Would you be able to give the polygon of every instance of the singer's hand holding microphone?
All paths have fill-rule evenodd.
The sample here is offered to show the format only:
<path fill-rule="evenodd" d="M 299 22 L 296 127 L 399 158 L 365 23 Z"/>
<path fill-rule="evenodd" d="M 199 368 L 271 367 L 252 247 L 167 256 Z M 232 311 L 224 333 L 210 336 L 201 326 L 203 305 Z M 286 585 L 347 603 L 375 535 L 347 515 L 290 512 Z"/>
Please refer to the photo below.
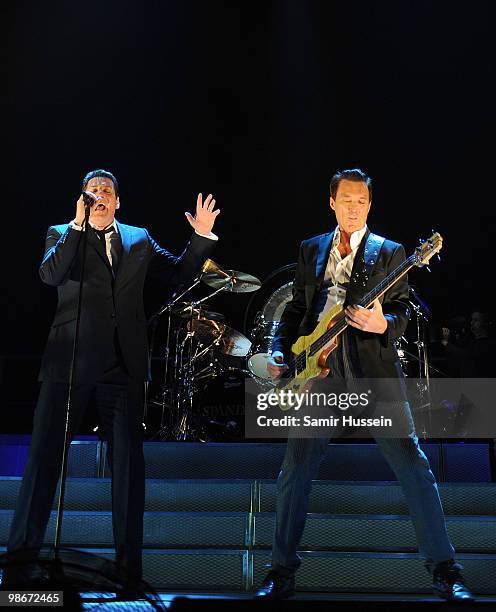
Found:
<path fill-rule="evenodd" d="M 88 191 L 84 191 L 79 198 L 77 202 L 77 207 L 75 221 L 76 225 L 82 225 L 85 218 L 85 209 L 87 205 L 91 207 L 97 200 L 97 196 Z"/>

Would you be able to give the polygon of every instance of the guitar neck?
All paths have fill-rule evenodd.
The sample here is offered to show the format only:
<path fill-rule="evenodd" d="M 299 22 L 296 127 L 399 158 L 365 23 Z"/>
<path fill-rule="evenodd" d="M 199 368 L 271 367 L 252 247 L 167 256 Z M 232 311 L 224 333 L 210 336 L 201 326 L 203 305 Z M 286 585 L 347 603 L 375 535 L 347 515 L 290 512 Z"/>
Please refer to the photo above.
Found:
<path fill-rule="evenodd" d="M 383 295 L 414 266 L 417 259 L 416 255 L 414 254 L 401 264 L 373 289 L 365 295 L 359 303 L 360 306 L 367 308 L 377 299 Z"/>
<path fill-rule="evenodd" d="M 358 305 L 364 308 L 368 308 L 374 301 L 383 295 L 411 269 L 417 263 L 417 254 L 413 254 L 402 263 L 382 281 L 362 298 Z M 346 329 L 348 325 L 344 317 L 333 325 L 311 345 L 310 350 L 311 356 L 321 349 L 332 339 L 338 336 Z"/>

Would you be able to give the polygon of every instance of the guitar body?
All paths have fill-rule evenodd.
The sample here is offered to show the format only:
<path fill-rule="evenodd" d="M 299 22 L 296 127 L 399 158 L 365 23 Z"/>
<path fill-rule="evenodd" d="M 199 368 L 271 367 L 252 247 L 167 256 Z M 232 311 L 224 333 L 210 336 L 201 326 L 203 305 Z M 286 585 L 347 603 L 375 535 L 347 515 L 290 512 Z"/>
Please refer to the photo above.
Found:
<path fill-rule="evenodd" d="M 311 351 L 311 346 L 315 342 L 329 329 L 336 323 L 344 317 L 344 311 L 343 306 L 338 304 L 329 310 L 317 325 L 311 334 L 306 336 L 302 336 L 292 345 L 291 350 L 293 354 L 299 355 L 305 350 L 306 360 L 306 366 L 304 370 L 298 372 L 298 377 L 307 380 L 313 378 L 321 378 L 325 377 L 329 374 L 329 370 L 326 366 L 327 359 L 329 355 L 337 346 L 339 336 L 332 338 L 312 356 Z"/>
<path fill-rule="evenodd" d="M 339 335 L 332 337 L 326 344 L 313 354 L 311 350 L 312 344 L 318 340 L 325 332 L 342 319 L 344 318 L 344 310 L 342 305 L 336 305 L 328 311 L 317 325 L 311 334 L 305 336 L 301 336 L 291 347 L 292 353 L 302 359 L 304 353 L 305 368 L 298 370 L 296 377 L 289 382 L 285 382 L 283 378 L 278 386 L 278 390 L 291 390 L 296 393 L 301 393 L 310 390 L 316 380 L 320 378 L 324 378 L 328 376 L 330 371 L 326 364 L 329 354 L 337 347 L 339 339 Z M 284 406 L 280 406 L 281 410 L 286 410 L 290 407 Z"/>

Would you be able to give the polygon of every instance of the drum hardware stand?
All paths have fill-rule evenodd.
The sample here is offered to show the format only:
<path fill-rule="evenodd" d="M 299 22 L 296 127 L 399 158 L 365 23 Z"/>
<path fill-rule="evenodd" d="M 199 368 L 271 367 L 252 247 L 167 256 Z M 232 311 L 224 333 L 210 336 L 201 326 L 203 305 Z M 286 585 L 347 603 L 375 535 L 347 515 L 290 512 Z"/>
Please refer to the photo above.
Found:
<path fill-rule="evenodd" d="M 223 335 L 223 332 L 221 332 L 218 337 L 207 346 L 205 348 L 201 344 L 197 349 L 194 355 L 191 360 L 193 362 L 202 357 L 210 351 L 213 351 L 214 347 L 219 345 Z M 209 367 L 213 367 L 215 365 L 214 362 L 211 362 L 208 367 L 207 365 L 201 372 Z M 215 361 L 215 357 L 212 356 L 211 359 Z M 198 353 L 198 348 L 202 348 L 201 349 Z"/>
<path fill-rule="evenodd" d="M 167 326 L 166 341 L 163 358 L 164 360 L 164 371 L 161 398 L 161 417 L 159 429 L 152 438 L 169 439 L 172 433 L 171 428 L 173 423 L 165 424 L 166 407 L 172 408 L 171 403 L 167 404 L 167 393 L 168 395 L 167 383 L 169 376 L 170 343 L 171 337 L 171 318 L 173 306 L 179 302 L 183 297 L 200 283 L 204 268 L 209 264 L 210 260 L 206 261 L 202 269 L 202 273 L 193 281 L 193 283 L 181 292 L 174 294 L 172 300 L 167 302 L 150 318 L 149 323 L 152 327 L 152 332 L 149 350 L 149 369 L 150 369 L 155 340 L 155 336 L 159 318 L 165 313 L 167 313 Z M 147 391 L 146 396 L 145 405 L 148 406 L 148 383 L 145 391 Z"/>
<path fill-rule="evenodd" d="M 180 366 L 179 387 L 179 391 L 177 397 L 177 406 L 178 414 L 182 403 L 185 403 L 186 408 L 182 413 L 179 424 L 173 431 L 174 438 L 178 440 L 187 440 L 191 434 L 191 421 L 193 405 L 193 395 L 191 375 L 192 340 L 194 336 L 194 332 L 190 330 L 186 334 L 180 346 L 179 359 Z M 184 349 L 187 344 L 188 358 L 186 366 L 184 366 Z"/>
<path fill-rule="evenodd" d="M 193 307 L 197 306 L 210 299 L 219 293 L 226 290 L 229 284 L 232 288 L 235 282 L 231 279 L 227 279 L 225 285 L 215 290 L 215 291 L 208 295 L 194 302 L 191 302 L 191 307 Z"/>
<path fill-rule="evenodd" d="M 152 327 L 152 339 L 149 350 L 149 362 L 150 364 L 154 346 L 155 334 L 159 319 L 165 312 L 167 316 L 167 327 L 165 347 L 163 357 L 165 361 L 162 381 L 161 404 L 161 416 L 160 427 L 151 439 L 167 439 L 186 440 L 191 434 L 190 418 L 192 413 L 193 399 L 193 380 L 194 376 L 191 367 L 185 373 L 183 363 L 184 344 L 189 340 L 189 349 L 190 353 L 188 362 L 190 366 L 199 355 L 192 356 L 192 340 L 194 332 L 188 332 L 181 346 L 180 355 L 176 349 L 174 364 L 174 379 L 180 381 L 178 387 L 173 390 L 168 388 L 171 335 L 172 309 L 180 300 L 200 283 L 203 275 L 211 270 L 218 270 L 217 266 L 210 260 L 207 260 L 204 265 L 200 274 L 188 287 L 164 305 L 151 318 L 149 323 Z M 190 314 L 189 323 L 192 329 L 192 325 L 194 308 L 230 287 L 234 285 L 234 279 L 229 275 L 224 285 L 203 298 L 189 303 Z M 187 411 L 181 414 L 181 403 L 186 393 L 188 407 Z M 173 411 L 180 417 L 180 423 L 174 427 Z M 170 409 L 169 421 L 166 425 L 166 408 Z M 176 346 L 180 346 L 179 339 L 180 329 L 176 336 Z M 168 394 L 170 398 L 169 404 L 167 400 Z M 217 338 L 217 343 L 221 340 Z"/>
<path fill-rule="evenodd" d="M 149 324 L 152 328 L 148 357 L 149 368 L 149 372 L 151 372 L 152 357 L 154 348 L 156 331 L 158 325 L 159 317 L 163 312 L 167 311 L 167 327 L 166 346 L 164 352 L 165 366 L 165 378 L 167 378 L 169 361 L 169 349 L 171 325 L 171 316 L 169 303 L 160 309 L 160 312 L 155 314 L 150 320 Z M 160 431 L 166 431 L 165 420 L 165 410 L 167 403 L 167 393 L 164 385 L 160 402 L 161 410 Z M 149 381 L 146 384 L 146 407 L 150 403 L 149 394 Z"/>
<path fill-rule="evenodd" d="M 429 314 L 421 305 L 417 300 L 415 302 L 409 299 L 409 302 L 415 314 L 416 322 L 417 340 L 413 343 L 417 345 L 417 356 L 419 367 L 419 381 L 417 384 L 420 400 L 420 407 L 422 410 L 422 429 L 421 433 L 424 440 L 427 440 L 428 432 L 432 430 L 431 398 L 430 391 L 430 369 L 427 344 L 426 341 L 426 333 L 425 324 L 429 318 Z M 424 410 L 427 407 L 428 417 L 427 431 Z M 417 298 L 416 292 L 413 292 L 414 297 Z"/>
<path fill-rule="evenodd" d="M 156 437 L 158 433 L 163 440 L 163 435 L 167 430 L 165 423 L 165 418 L 167 390 L 166 385 L 168 377 L 170 350 L 171 318 L 172 307 L 185 295 L 200 283 L 201 275 L 195 279 L 192 285 L 176 295 L 174 294 L 172 300 L 165 303 L 150 319 L 148 324 L 152 326 L 152 332 L 149 350 L 149 369 L 150 371 L 156 331 L 159 319 L 166 311 L 167 315 L 167 326 L 166 343 L 164 351 L 164 358 L 165 362 L 164 367 L 163 388 L 162 392 L 160 429 L 154 437 Z M 148 404 L 148 383 L 147 385 L 146 402 L 146 407 Z"/>
<path fill-rule="evenodd" d="M 433 373 L 438 374 L 442 377 L 447 377 L 448 375 L 443 371 L 429 363 L 428 367 L 430 372 Z M 413 359 L 418 362 L 418 354 L 416 355 L 410 352 L 405 349 L 402 349 L 405 354 Z M 417 344 L 416 342 L 413 343 Z"/>

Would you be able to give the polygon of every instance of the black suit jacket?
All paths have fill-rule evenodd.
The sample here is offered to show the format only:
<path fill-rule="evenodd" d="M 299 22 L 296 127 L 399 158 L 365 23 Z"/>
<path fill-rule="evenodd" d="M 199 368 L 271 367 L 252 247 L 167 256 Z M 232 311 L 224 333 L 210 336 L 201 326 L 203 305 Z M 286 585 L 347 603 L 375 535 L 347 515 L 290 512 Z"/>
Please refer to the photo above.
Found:
<path fill-rule="evenodd" d="M 107 365 L 116 329 L 125 365 L 134 380 L 149 380 L 147 329 L 143 301 L 143 287 L 148 271 L 157 276 L 165 283 L 173 284 L 186 282 L 195 277 L 215 245 L 215 241 L 194 234 L 181 256 L 177 257 L 159 246 L 150 236 L 146 229 L 126 225 L 115 221 L 123 244 L 115 280 L 105 250 L 105 245 L 92 230 L 88 234 L 87 254 L 76 378 L 77 382 L 96 382 Z M 58 305 L 44 353 L 39 377 L 41 381 L 68 382 L 77 310 L 82 248 L 78 248 L 82 233 L 65 224 L 49 227 L 46 241 L 45 254 L 39 270 L 42 281 L 58 288 Z"/>
<path fill-rule="evenodd" d="M 302 335 L 307 335 L 312 332 L 317 322 L 314 312 L 314 301 L 322 283 L 332 244 L 334 231 L 305 240 L 301 244 L 295 276 L 292 300 L 285 306 L 272 347 L 272 351 L 279 350 L 288 358 L 291 345 Z M 361 369 L 364 377 L 377 378 L 403 377 L 396 350 L 391 342 L 404 334 L 409 319 L 408 296 L 408 283 L 405 275 L 398 283 L 388 290 L 380 300 L 388 323 L 387 331 L 382 335 L 358 330 L 350 326 L 348 332 L 355 335 Z M 379 238 L 367 230 L 360 244 L 355 258 L 346 300 L 346 304 L 357 304 L 363 296 L 380 282 L 405 259 L 405 252 L 402 245 L 385 239 L 379 249 L 373 241 Z"/>

